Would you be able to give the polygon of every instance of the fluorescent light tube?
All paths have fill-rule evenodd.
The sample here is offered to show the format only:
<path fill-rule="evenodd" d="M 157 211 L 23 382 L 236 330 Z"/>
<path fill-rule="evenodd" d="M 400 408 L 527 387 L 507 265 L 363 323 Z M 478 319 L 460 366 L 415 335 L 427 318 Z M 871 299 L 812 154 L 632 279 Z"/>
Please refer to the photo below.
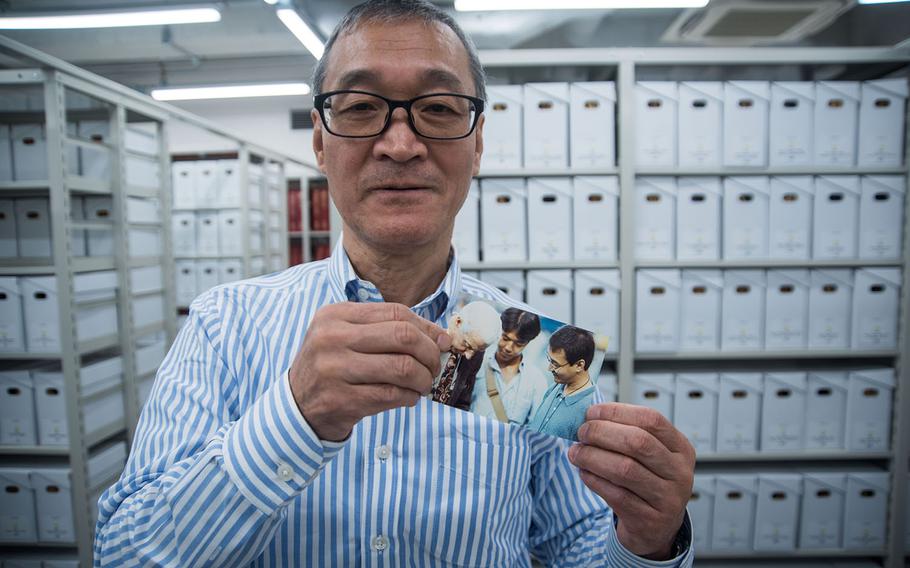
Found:
<path fill-rule="evenodd" d="M 294 9 L 283 8 L 276 11 L 279 18 L 292 33 L 317 60 L 322 57 L 324 50 L 324 44 L 304 20 L 299 15 Z"/>
<path fill-rule="evenodd" d="M 876 4 L 897 3 L 908 2 L 909 0 L 859 0 L 858 4 Z"/>
<path fill-rule="evenodd" d="M 530 10 L 611 9 L 685 8 L 700 8 L 706 6 L 710 0 L 455 0 L 454 5 L 456 11 L 487 11 Z"/>
<path fill-rule="evenodd" d="M 220 12 L 214 8 L 194 8 L 190 9 L 154 10 L 116 12 L 24 17 L 0 17 L 0 29 L 73 29 L 168 25 L 218 22 L 221 18 Z"/>
<path fill-rule="evenodd" d="M 157 100 L 164 101 L 215 99 L 302 95 L 307 95 L 312 91 L 307 83 L 277 83 L 275 84 L 266 84 L 177 88 L 152 89 L 151 96 Z"/>

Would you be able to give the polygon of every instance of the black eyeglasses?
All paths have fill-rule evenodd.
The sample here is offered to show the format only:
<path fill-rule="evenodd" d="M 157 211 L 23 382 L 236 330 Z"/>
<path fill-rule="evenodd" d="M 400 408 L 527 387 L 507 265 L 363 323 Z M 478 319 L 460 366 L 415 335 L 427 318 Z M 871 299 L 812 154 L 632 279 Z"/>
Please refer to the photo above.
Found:
<path fill-rule="evenodd" d="M 393 111 L 397 108 L 405 108 L 409 125 L 414 132 L 422 137 L 437 140 L 451 140 L 465 138 L 473 132 L 484 106 L 483 99 L 461 94 L 447 93 L 437 93 L 419 96 L 408 100 L 393 100 L 370 92 L 354 90 L 337 90 L 314 96 L 314 104 L 326 129 L 335 136 L 354 138 L 366 138 L 380 135 L 389 127 Z"/>
<path fill-rule="evenodd" d="M 546 355 L 546 359 L 548 363 L 548 368 L 553 370 L 557 370 L 570 364 L 568 361 L 565 363 L 559 364 L 548 355 Z"/>

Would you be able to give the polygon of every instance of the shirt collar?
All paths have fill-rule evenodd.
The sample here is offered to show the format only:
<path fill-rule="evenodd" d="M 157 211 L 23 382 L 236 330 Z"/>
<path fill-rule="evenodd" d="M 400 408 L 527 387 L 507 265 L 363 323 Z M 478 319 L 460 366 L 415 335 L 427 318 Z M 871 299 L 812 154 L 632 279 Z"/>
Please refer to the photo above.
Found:
<path fill-rule="evenodd" d="M 358 302 L 383 302 L 384 300 L 377 286 L 371 282 L 358 278 L 340 238 L 329 259 L 327 271 L 328 282 L 334 299 L 339 302 L 347 301 Z M 425 318 L 435 322 L 453 311 L 461 291 L 461 270 L 454 247 L 450 247 L 448 268 L 445 277 L 435 291 L 416 305 L 410 309 Z"/>

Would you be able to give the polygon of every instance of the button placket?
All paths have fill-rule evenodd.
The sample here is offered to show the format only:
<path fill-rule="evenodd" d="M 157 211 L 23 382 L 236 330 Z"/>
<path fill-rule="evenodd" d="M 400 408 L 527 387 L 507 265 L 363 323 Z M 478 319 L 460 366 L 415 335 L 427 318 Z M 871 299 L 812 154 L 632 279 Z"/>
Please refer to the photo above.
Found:
<path fill-rule="evenodd" d="M 293 477 L 294 473 L 290 466 L 284 463 L 279 463 L 276 470 L 276 474 L 278 479 L 284 482 L 289 482 Z"/>
<path fill-rule="evenodd" d="M 380 461 L 384 462 L 388 460 L 392 455 L 392 451 L 389 445 L 383 444 L 376 449 L 376 456 Z"/>
<path fill-rule="evenodd" d="M 371 545 L 374 551 L 382 553 L 387 549 L 389 545 L 389 541 L 387 537 L 383 535 L 378 535 L 372 539 Z"/>

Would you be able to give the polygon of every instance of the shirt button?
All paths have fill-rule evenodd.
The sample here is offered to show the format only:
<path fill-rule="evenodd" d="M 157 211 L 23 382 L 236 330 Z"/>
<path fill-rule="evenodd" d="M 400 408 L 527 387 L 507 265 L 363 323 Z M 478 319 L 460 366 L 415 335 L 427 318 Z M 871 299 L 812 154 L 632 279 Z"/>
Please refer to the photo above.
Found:
<path fill-rule="evenodd" d="M 372 544 L 375 551 L 381 552 L 385 551 L 388 547 L 389 543 L 388 539 L 383 535 L 379 535 L 373 539 Z"/>
<path fill-rule="evenodd" d="M 358 298 L 362 301 L 366 301 L 369 299 L 370 295 L 368 291 L 366 289 L 360 288 L 357 293 Z"/>
<path fill-rule="evenodd" d="M 276 473 L 278 478 L 282 481 L 286 482 L 290 481 L 293 477 L 293 472 L 291 468 L 286 464 L 282 463 L 278 465 Z"/>
<path fill-rule="evenodd" d="M 376 454 L 379 459 L 383 461 L 387 460 L 391 455 L 391 448 L 387 445 L 382 445 L 377 448 Z"/>

